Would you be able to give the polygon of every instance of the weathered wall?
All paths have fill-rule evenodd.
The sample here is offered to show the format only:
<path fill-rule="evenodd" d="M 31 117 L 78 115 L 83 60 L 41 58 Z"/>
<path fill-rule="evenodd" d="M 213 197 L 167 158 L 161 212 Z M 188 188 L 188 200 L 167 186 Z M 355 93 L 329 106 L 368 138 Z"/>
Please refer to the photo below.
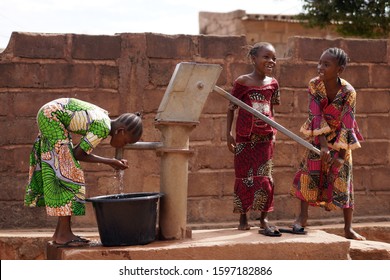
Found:
<path fill-rule="evenodd" d="M 248 14 L 243 10 L 237 10 L 226 13 L 204 12 L 199 12 L 199 33 L 207 35 L 245 35 L 247 39 L 248 44 L 253 44 L 262 41 L 270 42 L 275 48 L 281 58 L 287 49 L 288 38 L 295 36 L 316 37 L 329 39 L 333 39 L 340 36 L 335 30 L 335 26 L 331 25 L 324 28 L 315 27 L 311 28 L 304 27 L 298 20 L 293 19 L 293 16 L 289 15 Z"/>
<path fill-rule="evenodd" d="M 160 141 L 160 133 L 154 126 L 154 119 L 157 109 L 177 63 L 184 61 L 219 64 L 224 68 L 217 84 L 230 91 L 233 80 L 239 75 L 251 70 L 242 47 L 247 44 L 245 36 L 195 36 L 183 35 L 171 36 L 147 33 L 131 34 L 121 34 L 114 36 L 93 36 L 69 34 L 38 34 L 14 33 L 8 46 L 0 56 L 0 128 L 2 132 L 0 139 L 0 207 L 1 211 L 0 228 L 29 227 L 54 227 L 56 218 L 47 217 L 43 209 L 31 209 L 23 206 L 24 189 L 28 175 L 28 156 L 37 131 L 35 116 L 38 109 L 46 102 L 59 97 L 75 97 L 89 101 L 109 110 L 113 117 L 125 111 L 142 111 L 145 129 L 142 141 Z M 354 154 L 355 170 L 356 208 L 355 217 L 374 220 L 390 214 L 390 166 L 389 120 L 390 102 L 390 45 L 388 40 L 334 40 L 294 37 L 289 40 L 287 58 L 278 60 L 276 76 L 281 85 L 282 105 L 276 108 L 276 120 L 297 134 L 307 114 L 307 97 L 306 86 L 309 79 L 316 75 L 317 60 L 323 49 L 332 46 L 342 47 L 350 54 L 351 62 L 343 76 L 358 90 L 357 120 L 366 140 Z M 238 218 L 232 211 L 232 195 L 234 174 L 232 154 L 226 149 L 225 134 L 227 101 L 214 93 L 210 93 L 198 126 L 191 134 L 190 145 L 194 152 L 189 164 L 188 220 L 190 224 L 236 222 Z M 274 176 L 276 185 L 275 210 L 269 217 L 273 220 L 292 220 L 297 213 L 297 202 L 287 194 L 303 148 L 280 133 L 277 137 Z M 125 171 L 125 192 L 159 191 L 159 159 L 154 151 L 125 150 L 125 157 L 130 161 L 130 168 Z M 118 182 L 115 172 L 108 166 L 82 163 L 87 179 L 87 196 L 104 195 L 118 192 Z M 74 219 L 74 225 L 81 227 L 96 226 L 93 208 L 88 204 L 87 215 Z M 318 209 L 311 209 L 311 217 L 325 219 L 342 216 L 341 211 L 327 212 Z M 96 150 L 97 155 L 114 156 L 115 152 L 106 139 Z"/>

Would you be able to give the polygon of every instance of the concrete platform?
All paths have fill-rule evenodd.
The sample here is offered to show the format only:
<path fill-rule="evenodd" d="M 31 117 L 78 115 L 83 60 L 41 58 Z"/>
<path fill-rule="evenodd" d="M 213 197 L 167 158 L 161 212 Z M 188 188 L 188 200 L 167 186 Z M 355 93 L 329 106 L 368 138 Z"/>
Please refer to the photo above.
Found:
<path fill-rule="evenodd" d="M 214 230 L 201 230 L 193 232 L 192 238 L 178 241 L 155 241 L 147 245 L 137 246 L 103 247 L 98 241 L 94 242 L 88 247 L 76 248 L 59 248 L 49 243 L 47 253 L 49 259 L 78 260 L 179 260 L 257 260 L 261 259 L 272 260 L 288 260 L 292 259 L 315 260 L 319 259 L 338 260 L 342 260 L 349 259 L 349 254 L 350 242 L 344 238 L 318 230 L 310 230 L 307 235 L 300 235 L 284 234 L 280 237 L 269 237 L 259 234 L 256 228 L 248 231 L 239 231 L 236 229 L 218 229 Z"/>
<path fill-rule="evenodd" d="M 0 230 L 0 259 L 5 260 L 25 259 L 29 260 L 46 259 L 73 260 L 220 260 L 343 260 L 349 259 L 355 260 L 390 260 L 390 222 L 356 224 L 355 229 L 371 240 L 363 241 L 346 240 L 342 235 L 342 225 L 332 225 L 308 227 L 308 235 L 295 235 L 284 233 L 282 237 L 267 237 L 257 233 L 258 228 L 254 228 L 248 231 L 239 231 L 234 228 L 230 228 L 199 230 L 192 230 L 192 238 L 172 241 L 155 241 L 149 244 L 141 246 L 131 246 L 105 247 L 101 245 L 97 229 L 82 229 L 74 232 L 92 240 L 91 244 L 87 247 L 79 248 L 58 248 L 49 242 L 53 231 Z"/>

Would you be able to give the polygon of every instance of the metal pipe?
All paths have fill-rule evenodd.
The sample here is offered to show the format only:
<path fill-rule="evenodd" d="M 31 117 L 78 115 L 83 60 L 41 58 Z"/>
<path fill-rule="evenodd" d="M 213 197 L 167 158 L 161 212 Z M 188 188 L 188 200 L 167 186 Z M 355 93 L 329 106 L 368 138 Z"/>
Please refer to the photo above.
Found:
<path fill-rule="evenodd" d="M 276 122 L 270 119 L 266 116 L 235 97 L 228 93 L 228 92 L 217 86 L 216 87 L 215 85 L 214 90 L 216 92 L 226 99 L 227 99 L 236 105 L 245 110 L 249 112 L 255 116 L 261 119 L 265 122 L 273 127 L 290 138 L 307 148 L 319 155 L 320 155 L 320 150 L 311 144 L 287 129 Z"/>
<path fill-rule="evenodd" d="M 137 142 L 132 144 L 128 144 L 123 148 L 127 149 L 138 150 L 155 150 L 162 147 L 163 145 L 163 143 L 161 142 Z"/>

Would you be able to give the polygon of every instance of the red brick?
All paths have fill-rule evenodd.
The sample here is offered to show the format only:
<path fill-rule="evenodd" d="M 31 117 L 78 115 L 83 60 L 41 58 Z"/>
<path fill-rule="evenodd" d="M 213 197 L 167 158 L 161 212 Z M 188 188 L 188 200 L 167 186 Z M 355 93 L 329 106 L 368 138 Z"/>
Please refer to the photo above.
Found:
<path fill-rule="evenodd" d="M 159 62 L 154 60 L 150 62 L 149 67 L 149 71 L 150 83 L 155 86 L 167 86 L 169 83 L 176 66 L 176 63 L 168 62 Z"/>
<path fill-rule="evenodd" d="M 290 196 L 291 195 L 275 195 L 274 198 L 274 211 L 270 212 L 268 215 L 268 220 L 272 223 L 277 221 L 275 220 L 287 220 L 285 219 L 291 220 L 291 223 L 297 217 L 299 213 L 298 208 L 299 210 L 299 200 Z M 312 217 L 313 219 L 313 214 L 311 210 L 309 214 L 311 219 Z"/>
<path fill-rule="evenodd" d="M 233 168 L 233 154 L 228 150 L 227 146 L 222 144 L 218 146 L 214 145 L 210 146 L 200 146 L 196 147 L 196 152 L 194 156 L 190 159 L 191 167 L 191 172 L 195 172 L 196 170 L 208 168 L 212 169 L 216 169 Z M 214 155 L 211 158 L 210 155 Z"/>
<path fill-rule="evenodd" d="M 361 113 L 388 113 L 390 110 L 390 91 L 382 90 L 365 89 L 357 90 L 356 110 L 358 114 Z"/>
<path fill-rule="evenodd" d="M 92 64 L 69 64 L 57 63 L 55 64 L 48 64 L 44 65 L 44 75 L 43 84 L 45 88 L 59 88 L 82 87 L 86 88 L 95 86 L 95 66 Z"/>
<path fill-rule="evenodd" d="M 388 78 L 390 75 L 390 65 L 373 65 L 371 68 L 370 75 L 371 78 L 370 83 L 371 87 L 376 88 L 390 88 L 390 79 Z"/>
<path fill-rule="evenodd" d="M 229 196 L 221 198 L 215 198 L 211 197 L 198 199 L 190 198 L 188 201 L 187 214 L 188 220 L 187 218 L 188 223 L 220 222 L 238 221 L 238 214 L 233 214 L 233 198 Z"/>
<path fill-rule="evenodd" d="M 58 219 L 52 218 L 48 218 L 44 207 L 37 207 L 32 208 L 24 206 L 22 201 L 0 201 L 0 208 L 7 213 L 12 213 L 12 215 L 3 215 L 1 223 L 2 228 L 35 228 L 39 227 L 46 228 L 48 227 L 53 228 L 54 233 L 55 225 Z"/>
<path fill-rule="evenodd" d="M 11 88 L 27 88 L 25 87 L 33 88 L 42 87 L 41 68 L 38 63 L 0 63 L 0 87 Z"/>
<path fill-rule="evenodd" d="M 196 54 L 196 50 L 192 40 L 191 36 L 183 35 L 165 36 L 167 35 L 160 34 L 146 33 L 146 55 L 151 58 L 159 58 L 190 59 Z"/>
<path fill-rule="evenodd" d="M 165 93 L 165 90 L 152 88 L 154 89 L 145 89 L 143 93 L 143 109 L 144 113 L 149 113 L 153 112 L 155 114 L 157 111 L 160 105 L 162 99 Z"/>
<path fill-rule="evenodd" d="M 211 196 L 219 196 L 219 197 L 223 194 L 225 183 L 227 183 L 222 181 L 220 172 L 211 172 L 205 171 L 207 172 L 201 172 L 189 173 L 188 182 L 188 197 Z"/>
<path fill-rule="evenodd" d="M 306 88 L 309 81 L 317 75 L 316 64 L 287 64 L 287 63 L 279 66 L 280 70 L 280 76 L 279 83 L 281 87 Z"/>
<path fill-rule="evenodd" d="M 13 162 L 11 159 L 13 159 L 13 152 L 11 149 L 7 149 L 2 147 L 0 149 L 0 172 L 5 175 L 8 174 L 10 173 L 8 172 L 12 172 L 14 163 Z M 3 138 L 1 138 L 1 142 L 3 142 Z M 5 144 L 1 143 L 1 147 L 2 146 Z M 3 185 L 3 181 L 1 181 L 2 183 Z"/>
<path fill-rule="evenodd" d="M 276 113 L 292 113 L 297 104 L 295 104 L 295 92 L 294 90 L 282 89 L 284 90 L 280 90 L 280 92 L 281 104 L 279 105 L 274 106 L 274 109 Z"/>
<path fill-rule="evenodd" d="M 372 141 L 368 140 L 361 143 L 361 148 L 353 151 L 353 158 L 354 164 L 359 165 L 384 165 L 389 164 L 390 156 L 390 143 L 385 140 L 374 140 Z"/>
<path fill-rule="evenodd" d="M 119 71 L 118 67 L 114 66 L 100 65 L 102 66 L 98 66 L 99 77 L 99 81 L 98 86 L 101 88 L 114 89 L 118 89 L 119 85 Z"/>
<path fill-rule="evenodd" d="M 222 132 L 221 137 L 221 141 L 225 141 L 225 143 L 227 139 L 226 134 L 227 127 L 227 123 L 226 119 L 222 119 L 220 123 L 221 127 L 222 128 L 220 128 Z M 233 135 L 235 135 L 235 124 L 233 123 L 232 127 Z"/>
<path fill-rule="evenodd" d="M 368 127 L 367 128 L 367 139 L 381 139 L 385 140 L 390 138 L 389 120 L 390 122 L 389 116 L 370 116 L 367 120 Z"/>
<path fill-rule="evenodd" d="M 369 77 L 369 67 L 365 65 L 350 65 L 348 66 L 347 66 L 345 71 L 341 74 L 341 78 L 345 79 L 348 82 L 357 90 L 360 88 L 367 88 L 367 86 L 370 82 Z"/>
<path fill-rule="evenodd" d="M 295 59 L 307 61 L 319 61 L 320 57 L 325 50 L 330 47 L 340 47 L 342 40 L 338 39 L 331 40 L 327 39 L 314 38 L 300 37 L 291 37 L 288 43 L 290 49 L 293 53 L 291 54 Z"/>
<path fill-rule="evenodd" d="M 10 110 L 11 108 L 9 99 L 10 99 L 9 94 L 6 92 L 0 92 L 0 108 L 1 108 L 0 112 L 0 116 L 5 116 L 9 115 L 11 111 Z"/>
<path fill-rule="evenodd" d="M 76 59 L 91 60 L 115 60 L 119 58 L 121 54 L 121 36 L 94 35 L 72 35 L 72 58 Z"/>
<path fill-rule="evenodd" d="M 342 47 L 349 57 L 352 63 L 387 63 L 387 40 L 367 40 L 349 39 L 342 41 Z"/>
<path fill-rule="evenodd" d="M 33 141 L 32 142 L 27 144 L 27 145 L 16 148 L 13 151 L 13 156 L 12 154 L 14 165 L 11 171 L 19 174 L 24 173 L 28 173 L 26 177 L 25 175 L 26 181 L 28 177 L 29 163 L 29 156 L 32 149 Z"/>
<path fill-rule="evenodd" d="M 208 96 L 202 112 L 204 114 L 221 114 L 226 115 L 227 110 L 229 102 L 228 100 L 221 96 L 217 93 L 213 91 L 212 91 Z"/>
<path fill-rule="evenodd" d="M 357 166 L 356 163 L 353 167 L 353 182 L 354 190 L 357 191 L 366 191 L 370 188 L 371 184 L 371 175 L 370 177 L 372 167 L 362 166 Z"/>
<path fill-rule="evenodd" d="M 292 184 L 294 177 L 295 174 L 298 169 L 296 168 L 289 168 L 277 166 L 274 166 L 273 173 L 273 178 L 275 185 L 275 195 L 285 195 L 289 194 Z"/>
<path fill-rule="evenodd" d="M 27 168 L 24 173 L 7 172 L 4 176 L 0 174 L 0 179 L 4 187 L 5 188 L 0 188 L 0 197 L 1 197 L 3 201 L 23 201 L 24 199 L 25 192 L 25 188 L 28 182 L 28 168 Z M 27 153 L 26 157 L 28 160 L 28 155 Z"/>
<path fill-rule="evenodd" d="M 298 153 L 297 146 L 299 145 L 294 142 L 281 142 L 277 141 L 276 145 L 275 145 L 273 161 L 275 166 L 291 167 L 296 166 L 299 160 L 301 155 Z"/>
<path fill-rule="evenodd" d="M 201 57 L 210 58 L 224 58 L 228 56 L 232 56 L 240 59 L 245 58 L 246 54 L 246 50 L 242 47 L 246 46 L 246 40 L 244 36 L 199 36 L 199 53 Z"/>
<path fill-rule="evenodd" d="M 201 117 L 199 125 L 191 132 L 190 137 L 190 142 L 195 141 L 211 141 L 221 134 L 219 130 L 217 128 L 219 127 L 218 122 L 219 124 L 219 119 L 211 118 L 207 118 Z"/>
<path fill-rule="evenodd" d="M 383 192 L 387 192 L 389 188 L 390 172 L 390 167 L 388 164 L 384 166 L 374 166 L 369 168 L 364 174 L 366 176 L 372 179 L 371 180 L 367 186 L 367 190 L 368 190 L 372 192 L 382 191 Z"/>
<path fill-rule="evenodd" d="M 368 134 L 368 129 L 369 131 L 368 124 L 368 120 L 367 116 L 357 114 L 355 118 L 358 125 L 358 127 L 359 131 L 363 138 L 364 139 L 363 142 L 368 140 L 370 138 Z M 360 142 L 362 142 L 361 140 Z"/>
<path fill-rule="evenodd" d="M 390 193 L 381 193 L 381 195 L 376 195 L 375 192 L 355 192 L 355 202 L 354 215 L 355 217 L 360 216 L 374 216 L 383 215 L 385 209 L 387 209 L 387 214 L 390 207 Z"/>
<path fill-rule="evenodd" d="M 17 57 L 29 58 L 40 59 L 64 59 L 66 55 L 67 39 L 66 35 L 49 34 L 27 33 L 22 33 L 16 32 L 12 34 L 12 39 L 14 42 L 14 55 Z"/>
<path fill-rule="evenodd" d="M 37 127 L 35 118 L 18 118 L 11 121 L 10 120 L 6 120 L 0 123 L 0 127 L 1 131 L 6 131 L 0 139 L 0 145 L 7 145 L 28 144 L 33 143 L 38 133 L 38 129 Z"/>
<path fill-rule="evenodd" d="M 305 87 L 305 88 L 298 90 L 295 92 L 297 103 L 298 112 L 305 115 L 306 116 L 308 116 L 309 108 L 309 96 L 308 87 Z"/>

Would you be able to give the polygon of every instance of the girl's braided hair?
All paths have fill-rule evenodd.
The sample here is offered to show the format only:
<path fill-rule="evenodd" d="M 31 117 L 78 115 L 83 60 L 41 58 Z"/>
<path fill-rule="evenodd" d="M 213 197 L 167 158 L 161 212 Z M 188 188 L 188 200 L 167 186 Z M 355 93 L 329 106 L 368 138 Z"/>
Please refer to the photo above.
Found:
<path fill-rule="evenodd" d="M 253 56 L 257 56 L 259 49 L 263 48 L 261 47 L 271 46 L 273 45 L 267 42 L 259 42 L 251 46 L 247 46 L 248 51 L 247 56 L 249 57 Z"/>
<path fill-rule="evenodd" d="M 335 47 L 331 48 L 329 48 L 325 50 L 325 52 L 329 53 L 335 57 L 336 57 L 339 66 L 343 66 L 346 67 L 347 63 L 349 60 L 349 58 L 347 54 L 342 49 Z"/>
<path fill-rule="evenodd" d="M 142 134 L 143 130 L 141 115 L 139 112 L 135 112 L 137 113 L 125 113 L 119 116 L 117 120 L 117 121 L 123 125 L 125 130 L 132 133 L 134 136 L 140 138 Z"/>

